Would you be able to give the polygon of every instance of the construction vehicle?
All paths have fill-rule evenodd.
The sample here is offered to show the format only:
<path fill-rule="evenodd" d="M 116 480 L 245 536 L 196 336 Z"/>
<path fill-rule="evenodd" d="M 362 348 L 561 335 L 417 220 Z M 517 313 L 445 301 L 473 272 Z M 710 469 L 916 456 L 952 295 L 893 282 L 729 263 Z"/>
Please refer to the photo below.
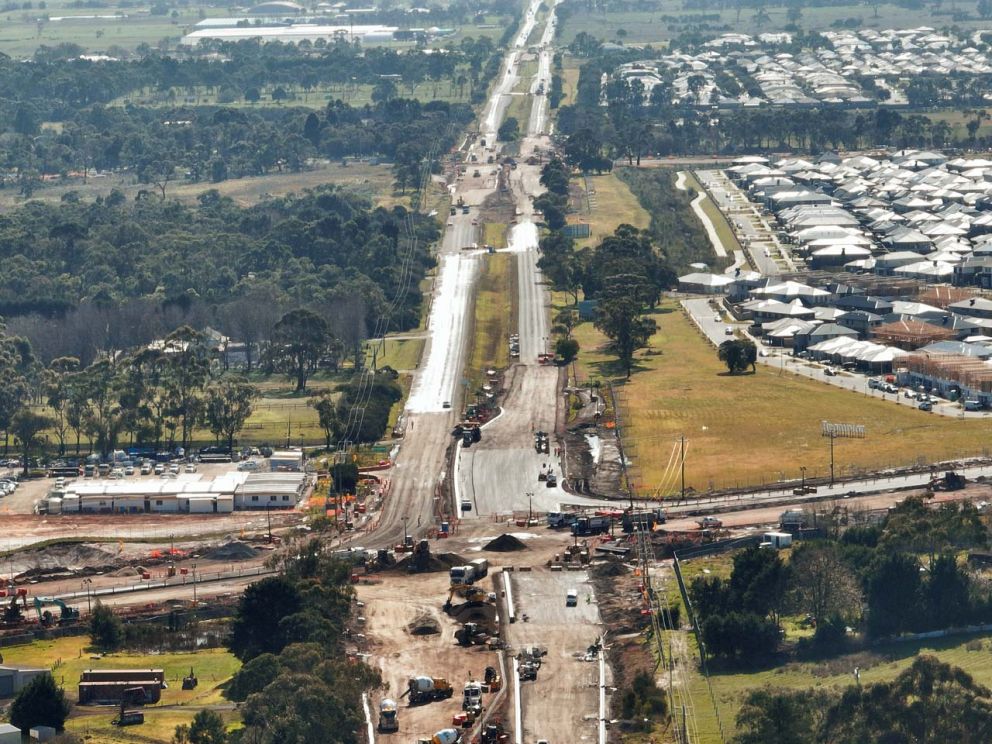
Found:
<path fill-rule="evenodd" d="M 930 490 L 935 491 L 954 491 L 963 489 L 966 483 L 966 479 L 964 475 L 959 474 L 954 471 L 946 471 L 943 476 L 937 476 L 933 477 L 930 483 Z"/>
<path fill-rule="evenodd" d="M 519 664 L 518 669 L 518 673 L 520 681 L 536 681 L 539 667 L 538 665 L 528 661 Z"/>
<path fill-rule="evenodd" d="M 556 477 L 555 473 L 550 469 L 547 474 L 545 483 L 546 487 L 551 488 L 556 487 L 557 483 Z"/>
<path fill-rule="evenodd" d="M 415 547 L 413 535 L 405 535 L 402 543 L 397 544 L 394 548 L 394 552 L 399 553 L 404 553 L 413 552 Z"/>
<path fill-rule="evenodd" d="M 395 700 L 389 699 L 384 699 L 379 706 L 379 714 L 378 729 L 380 733 L 385 733 L 398 731 L 398 706 Z"/>
<path fill-rule="evenodd" d="M 471 680 L 464 685 L 463 694 L 462 710 L 471 710 L 481 708 L 482 702 L 482 685 L 475 680 Z"/>
<path fill-rule="evenodd" d="M 549 512 L 547 515 L 548 528 L 558 529 L 571 526 L 579 518 L 578 514 L 571 512 Z"/>
<path fill-rule="evenodd" d="M 44 598 L 34 597 L 34 606 L 38 615 L 39 623 L 46 628 L 71 624 L 79 621 L 80 617 L 79 610 L 75 608 L 67 606 L 64 602 L 56 598 Z M 57 605 L 60 609 L 60 614 L 57 619 L 51 611 L 41 609 L 46 605 L 52 604 Z"/>
<path fill-rule="evenodd" d="M 660 508 L 645 510 L 628 511 L 624 513 L 621 519 L 621 523 L 622 531 L 626 534 L 638 531 L 650 532 L 657 524 L 664 524 L 667 520 L 664 510 Z"/>
<path fill-rule="evenodd" d="M 611 518 L 602 516 L 580 516 L 571 526 L 571 533 L 575 536 L 588 536 L 609 533 L 611 522 Z"/>
<path fill-rule="evenodd" d="M 486 724 L 480 733 L 480 744 L 504 744 L 510 740 L 509 734 L 504 729 L 499 721 L 491 721 Z"/>
<path fill-rule="evenodd" d="M 490 595 L 483 589 L 474 585 L 456 584 L 450 587 L 449 591 L 448 598 L 443 607 L 444 612 L 449 612 L 453 606 L 453 599 L 457 597 L 461 598 L 471 603 L 482 603 L 490 600 Z"/>
<path fill-rule="evenodd" d="M 474 443 L 481 441 L 481 430 L 479 422 L 466 420 L 455 425 L 452 431 L 452 436 L 456 438 L 461 438 L 463 445 L 467 447 Z"/>
<path fill-rule="evenodd" d="M 417 744 L 458 744 L 461 740 L 461 734 L 457 729 L 447 728 L 437 732 L 429 739 L 418 739 Z"/>
<path fill-rule="evenodd" d="M 414 547 L 408 565 L 408 571 L 412 573 L 425 571 L 429 567 L 431 554 L 429 542 L 425 539 L 421 539 Z"/>
<path fill-rule="evenodd" d="M 473 584 L 476 578 L 474 565 L 464 565 L 462 566 L 453 566 L 449 571 L 449 578 L 452 585 L 466 584 L 465 585 Z"/>
<path fill-rule="evenodd" d="M 146 699 L 145 690 L 141 687 L 135 687 L 124 690 L 119 705 L 119 713 L 117 717 L 111 721 L 112 725 L 121 727 L 133 725 L 139 725 L 144 723 L 144 714 L 139 711 L 128 711 L 126 707 L 130 704 L 138 705 L 144 703 Z"/>
<path fill-rule="evenodd" d="M 536 431 L 534 434 L 534 443 L 535 449 L 538 454 L 549 452 L 549 437 L 547 433 L 542 431 Z"/>
<path fill-rule="evenodd" d="M 453 694 L 453 688 L 445 678 L 435 678 L 422 675 L 408 679 L 408 688 L 403 697 L 409 696 L 409 705 L 417 705 L 451 698 Z"/>
<path fill-rule="evenodd" d="M 18 603 L 18 597 L 15 595 L 10 598 L 10 602 L 4 610 L 3 617 L 3 625 L 15 625 L 20 623 L 24 620 L 21 607 Z M 26 610 L 26 596 L 22 595 L 21 598 Z"/>
<path fill-rule="evenodd" d="M 474 580 L 477 581 L 487 576 L 488 572 L 488 560 L 484 558 L 481 558 L 470 561 L 469 565 L 473 567 L 474 573 Z"/>
<path fill-rule="evenodd" d="M 791 530 L 796 531 L 806 527 L 809 521 L 807 513 L 800 509 L 790 509 L 781 513 L 780 518 L 780 528 L 787 530 Z"/>
<path fill-rule="evenodd" d="M 458 643 L 463 646 L 484 645 L 489 639 L 489 635 L 481 625 L 473 622 L 466 623 L 454 633 L 455 638 Z"/>
<path fill-rule="evenodd" d="M 193 668 L 191 667 L 189 675 L 182 679 L 182 690 L 191 690 L 195 689 L 198 685 L 198 679 L 195 674 Z"/>
<path fill-rule="evenodd" d="M 485 670 L 483 690 L 492 693 L 498 692 L 502 687 L 502 680 L 501 676 L 495 667 L 489 666 Z"/>

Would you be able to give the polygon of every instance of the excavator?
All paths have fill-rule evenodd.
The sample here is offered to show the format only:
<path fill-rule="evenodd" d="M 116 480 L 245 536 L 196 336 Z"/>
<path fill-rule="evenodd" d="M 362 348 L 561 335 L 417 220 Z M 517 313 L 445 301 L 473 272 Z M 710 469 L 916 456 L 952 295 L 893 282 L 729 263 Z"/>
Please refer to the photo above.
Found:
<path fill-rule="evenodd" d="M 450 586 L 448 598 L 442 609 L 447 613 L 453 608 L 453 598 L 458 597 L 463 599 L 468 603 L 483 603 L 490 600 L 488 593 L 480 587 L 474 585 L 458 584 Z"/>
<path fill-rule="evenodd" d="M 34 608 L 38 614 L 39 623 L 46 628 L 71 624 L 78 622 L 80 618 L 80 614 L 78 609 L 68 606 L 62 601 L 56 598 L 44 598 L 34 597 Z M 60 608 L 60 614 L 57 619 L 51 611 L 41 609 L 45 606 L 54 604 Z"/>
<path fill-rule="evenodd" d="M 16 625 L 22 622 L 24 619 L 21 606 L 18 602 L 18 596 L 12 596 L 8 605 L 3 612 L 2 621 L 4 625 Z M 24 609 L 27 609 L 27 605 L 26 596 L 21 595 L 20 599 L 22 600 Z"/>

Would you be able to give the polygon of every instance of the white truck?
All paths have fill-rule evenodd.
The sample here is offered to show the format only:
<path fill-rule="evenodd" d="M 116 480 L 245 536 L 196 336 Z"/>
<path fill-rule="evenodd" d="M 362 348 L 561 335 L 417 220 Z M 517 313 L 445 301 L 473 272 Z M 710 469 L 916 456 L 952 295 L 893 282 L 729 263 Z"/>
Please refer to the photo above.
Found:
<path fill-rule="evenodd" d="M 476 578 L 474 565 L 464 565 L 462 566 L 455 566 L 450 569 L 449 574 L 450 583 L 453 585 L 470 584 L 474 583 Z"/>
<path fill-rule="evenodd" d="M 463 699 L 462 710 L 468 710 L 481 707 L 482 703 L 482 685 L 478 682 L 473 680 L 466 683 L 463 690 Z"/>
<path fill-rule="evenodd" d="M 383 733 L 394 732 L 398 731 L 398 706 L 395 700 L 389 699 L 384 699 L 379 706 L 379 717 L 378 730 Z"/>

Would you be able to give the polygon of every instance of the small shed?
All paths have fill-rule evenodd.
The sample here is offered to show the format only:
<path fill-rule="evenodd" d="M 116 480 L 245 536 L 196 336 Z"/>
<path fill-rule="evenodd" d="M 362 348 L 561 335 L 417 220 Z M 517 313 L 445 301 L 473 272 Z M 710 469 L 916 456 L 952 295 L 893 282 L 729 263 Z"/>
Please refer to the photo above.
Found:
<path fill-rule="evenodd" d="M 52 727 L 48 726 L 35 726 L 30 729 L 30 737 L 31 741 L 45 742 L 54 740 L 57 734 L 56 730 Z"/>
<path fill-rule="evenodd" d="M 792 534 L 785 532 L 766 532 L 763 536 L 763 542 L 769 543 L 773 547 L 776 549 L 781 549 L 789 547 L 792 545 Z"/>
<path fill-rule="evenodd" d="M 0 744 L 21 744 L 22 735 L 20 729 L 10 724 L 0 724 Z"/>

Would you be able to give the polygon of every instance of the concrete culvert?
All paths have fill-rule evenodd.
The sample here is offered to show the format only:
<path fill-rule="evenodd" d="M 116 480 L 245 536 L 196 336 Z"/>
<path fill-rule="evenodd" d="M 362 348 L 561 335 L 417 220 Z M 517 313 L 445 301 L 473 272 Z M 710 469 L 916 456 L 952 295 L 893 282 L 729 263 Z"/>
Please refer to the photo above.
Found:
<path fill-rule="evenodd" d="M 416 617 L 407 627 L 410 634 L 417 636 L 438 634 L 441 631 L 440 624 L 435 618 L 428 614 L 424 613 Z"/>
<path fill-rule="evenodd" d="M 512 535 L 504 533 L 486 544 L 483 549 L 487 551 L 498 552 L 511 552 L 525 550 L 526 546 L 524 542 Z"/>

